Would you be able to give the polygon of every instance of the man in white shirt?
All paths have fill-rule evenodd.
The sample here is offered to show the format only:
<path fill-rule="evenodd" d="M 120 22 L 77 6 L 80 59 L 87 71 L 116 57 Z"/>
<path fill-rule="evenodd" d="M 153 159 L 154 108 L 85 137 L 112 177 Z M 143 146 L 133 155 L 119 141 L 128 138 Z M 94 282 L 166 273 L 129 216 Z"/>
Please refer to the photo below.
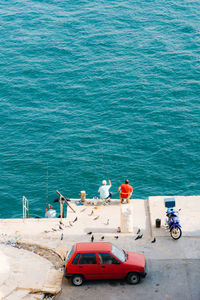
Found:
<path fill-rule="evenodd" d="M 52 205 L 49 205 L 49 209 L 48 212 L 46 207 L 45 217 L 48 218 L 56 218 L 56 210 L 54 210 Z"/>
<path fill-rule="evenodd" d="M 98 193 L 100 193 L 100 200 L 101 198 L 104 202 L 103 203 L 104 205 L 109 204 L 110 204 L 110 198 L 112 197 L 112 193 L 108 191 L 110 190 L 108 189 L 110 189 L 112 185 L 111 186 L 111 182 L 109 179 L 109 184 L 108 186 L 106 180 L 103 180 L 102 182 L 102 186 L 99 188 Z"/>

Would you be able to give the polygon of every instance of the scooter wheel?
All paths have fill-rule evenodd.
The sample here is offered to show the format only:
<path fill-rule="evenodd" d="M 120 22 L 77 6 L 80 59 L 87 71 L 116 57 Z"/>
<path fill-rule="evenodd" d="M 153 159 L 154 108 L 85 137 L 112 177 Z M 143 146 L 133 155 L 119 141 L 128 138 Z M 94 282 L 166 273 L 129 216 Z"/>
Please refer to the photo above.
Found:
<path fill-rule="evenodd" d="M 170 232 L 171 236 L 174 240 L 178 240 L 181 236 L 182 234 L 182 230 L 177 226 L 175 227 L 173 227 Z"/>

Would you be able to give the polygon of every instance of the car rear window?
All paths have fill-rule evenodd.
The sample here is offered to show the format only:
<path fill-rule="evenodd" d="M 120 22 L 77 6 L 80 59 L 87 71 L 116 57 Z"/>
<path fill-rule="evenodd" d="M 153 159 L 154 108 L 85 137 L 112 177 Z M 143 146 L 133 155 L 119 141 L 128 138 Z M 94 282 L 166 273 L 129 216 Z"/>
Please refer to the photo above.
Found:
<path fill-rule="evenodd" d="M 74 245 L 68 254 L 66 260 L 66 262 L 68 262 L 74 252 Z"/>
<path fill-rule="evenodd" d="M 96 257 L 96 253 L 84 253 L 80 254 L 79 264 L 97 264 Z"/>

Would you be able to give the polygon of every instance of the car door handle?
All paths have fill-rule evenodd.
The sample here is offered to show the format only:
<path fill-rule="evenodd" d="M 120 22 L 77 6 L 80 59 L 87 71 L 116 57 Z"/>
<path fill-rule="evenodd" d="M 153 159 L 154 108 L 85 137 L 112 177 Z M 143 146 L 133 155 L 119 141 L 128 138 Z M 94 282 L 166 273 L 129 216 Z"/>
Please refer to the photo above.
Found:
<path fill-rule="evenodd" d="M 81 266 L 79 266 L 79 268 L 84 268 Z"/>
<path fill-rule="evenodd" d="M 101 266 L 101 268 L 105 268 L 105 266 Z"/>

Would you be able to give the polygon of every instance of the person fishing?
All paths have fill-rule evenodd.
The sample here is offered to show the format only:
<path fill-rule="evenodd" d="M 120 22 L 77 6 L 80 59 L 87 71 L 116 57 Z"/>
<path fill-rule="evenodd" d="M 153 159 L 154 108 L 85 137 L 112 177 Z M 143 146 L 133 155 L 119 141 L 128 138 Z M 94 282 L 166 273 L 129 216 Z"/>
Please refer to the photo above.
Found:
<path fill-rule="evenodd" d="M 118 189 L 120 196 L 120 202 L 123 203 L 126 201 L 128 203 L 130 203 L 130 199 L 133 191 L 133 188 L 130 184 L 129 186 L 129 181 L 130 180 L 126 179 L 124 184 L 121 184 Z"/>
<path fill-rule="evenodd" d="M 110 180 L 109 179 L 109 184 L 108 186 L 106 180 L 103 180 L 102 182 L 102 186 L 99 187 L 98 193 L 100 193 L 100 199 L 103 200 L 103 204 L 105 205 L 109 205 L 110 204 L 110 200 L 112 196 L 112 192 L 109 192 L 109 188 L 110 189 L 112 185 Z"/>
<path fill-rule="evenodd" d="M 56 218 L 56 210 L 54 210 L 52 205 L 49 205 L 49 209 L 48 211 L 46 207 L 45 213 L 45 217 L 48 218 Z"/>

